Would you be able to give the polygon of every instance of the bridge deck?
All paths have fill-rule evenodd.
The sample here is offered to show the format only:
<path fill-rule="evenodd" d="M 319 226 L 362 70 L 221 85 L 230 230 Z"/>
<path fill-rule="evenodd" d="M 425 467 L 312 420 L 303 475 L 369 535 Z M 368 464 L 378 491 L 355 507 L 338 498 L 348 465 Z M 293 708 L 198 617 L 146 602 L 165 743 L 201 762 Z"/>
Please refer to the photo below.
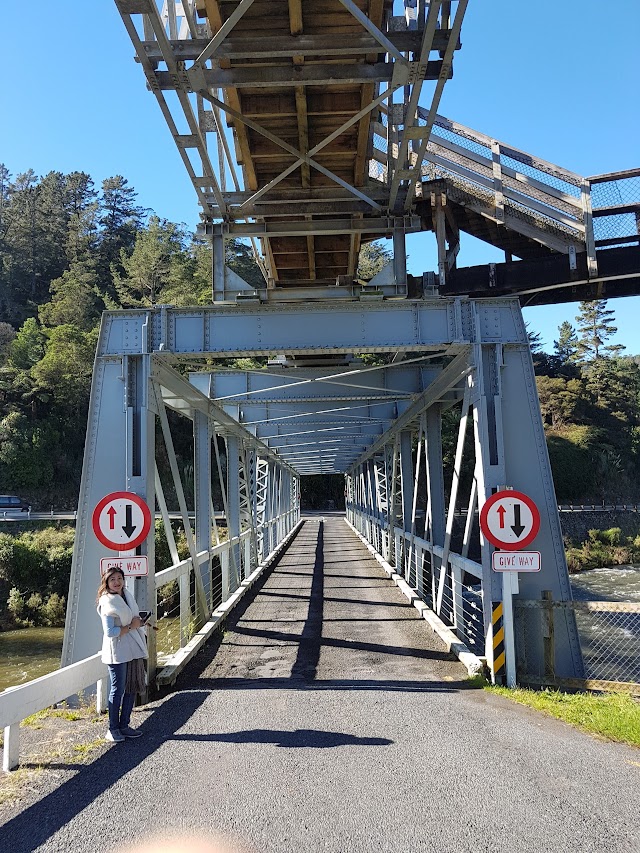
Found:
<path fill-rule="evenodd" d="M 559 723 L 466 686 L 462 665 L 451 659 L 341 518 L 308 519 L 254 599 L 229 625 L 218 650 L 204 650 L 179 682 L 179 690 L 134 715 L 145 738 L 106 748 L 90 765 L 56 767 L 60 777 L 16 807 L 0 806 L 0 834 L 11 852 L 73 850 L 77 853 L 110 850 L 168 829 L 225 832 L 244 839 L 253 851 L 286 851 L 509 850 L 535 850 L 633 850 L 637 805 L 637 752 L 594 740 Z"/>

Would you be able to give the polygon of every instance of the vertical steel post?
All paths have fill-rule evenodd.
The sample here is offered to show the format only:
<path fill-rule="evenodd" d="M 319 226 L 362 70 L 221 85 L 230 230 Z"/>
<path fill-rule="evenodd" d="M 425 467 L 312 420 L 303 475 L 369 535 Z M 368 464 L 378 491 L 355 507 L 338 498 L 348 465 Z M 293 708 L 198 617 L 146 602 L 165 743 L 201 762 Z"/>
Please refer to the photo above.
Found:
<path fill-rule="evenodd" d="M 228 513 L 227 524 L 229 541 L 236 540 L 235 544 L 230 547 L 230 570 L 232 574 L 230 586 L 230 592 L 234 592 L 238 587 L 241 579 L 240 575 L 241 569 L 241 554 L 239 544 L 237 540 L 240 535 L 240 450 L 238 437 L 228 433 L 226 437 L 227 459 L 227 493 Z"/>
<path fill-rule="evenodd" d="M 427 491 L 427 517 L 430 530 L 430 544 L 443 547 L 445 537 L 445 504 L 444 481 L 442 462 L 441 409 L 439 405 L 435 405 L 428 408 L 426 412 L 426 469 Z M 435 554 L 432 546 L 430 553 L 433 609 L 436 610 L 437 595 L 436 582 L 440 571 L 446 571 L 446 566 L 442 566 L 441 558 Z"/>
<path fill-rule="evenodd" d="M 411 526 L 411 515 L 414 475 L 412 452 L 412 441 L 413 433 L 409 430 L 402 430 L 400 434 L 399 442 L 400 454 L 400 473 L 402 517 L 402 528 L 404 535 L 402 541 L 402 556 L 403 564 L 402 573 L 408 581 L 410 568 L 408 564 L 406 534 L 410 532 Z M 396 554 L 396 566 L 398 556 Z"/>
<path fill-rule="evenodd" d="M 195 507 L 195 536 L 197 552 L 209 551 L 211 547 L 211 538 L 212 522 L 211 511 L 212 507 L 211 488 L 211 435 L 208 415 L 196 410 L 193 413 L 194 447 L 194 485 Z M 210 558 L 198 566 L 194 566 L 194 571 L 199 571 L 201 576 L 207 600 L 209 613 L 213 610 L 211 575 L 211 560 Z"/>

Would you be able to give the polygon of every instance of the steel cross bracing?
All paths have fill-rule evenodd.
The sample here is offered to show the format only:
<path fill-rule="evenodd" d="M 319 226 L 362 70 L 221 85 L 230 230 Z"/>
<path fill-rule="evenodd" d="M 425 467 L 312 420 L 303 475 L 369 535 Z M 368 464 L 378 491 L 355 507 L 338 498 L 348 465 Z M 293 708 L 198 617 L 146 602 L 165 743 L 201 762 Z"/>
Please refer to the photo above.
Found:
<path fill-rule="evenodd" d="M 586 178 L 437 114 L 456 50 L 468 1 L 378 0 L 241 0 L 115 0 L 149 85 L 158 101 L 202 206 L 203 230 L 213 241 L 213 302 L 255 299 L 266 301 L 357 298 L 370 293 L 387 297 L 417 296 L 436 284 L 445 295 L 514 293 L 530 304 L 640 292 L 640 193 L 639 170 Z M 462 274 L 456 265 L 462 230 L 505 250 L 507 260 L 520 259 L 514 268 L 500 264 Z M 418 278 L 406 274 L 405 235 L 432 229 L 437 243 L 438 271 Z M 225 266 L 224 240 L 232 238 L 250 239 L 265 280 L 263 288 L 248 284 Z M 393 262 L 369 284 L 357 279 L 358 253 L 363 241 L 393 236 Z"/>
<path fill-rule="evenodd" d="M 152 611 L 162 630 L 149 633 L 149 679 L 172 680 L 191 653 L 191 637 L 250 581 L 252 574 L 291 532 L 299 518 L 297 472 L 265 444 L 237 423 L 170 366 L 171 358 L 148 350 L 147 329 L 120 315 L 115 328 L 107 317 L 102 326 L 94 372 L 63 648 L 63 666 L 78 661 L 100 648 L 101 631 L 94 607 L 101 558 L 146 556 L 152 571 L 134 582 L 139 607 Z M 152 512 L 158 512 L 161 525 L 134 551 L 116 553 L 100 543 L 92 531 L 92 512 L 102 498 L 114 492 L 131 492 L 144 499 Z M 177 510 L 180 516 L 181 540 L 176 534 L 168 514 Z M 119 354 L 111 352 L 117 338 Z"/>
<path fill-rule="evenodd" d="M 320 287 L 355 281 L 360 242 L 395 233 L 399 268 L 404 267 L 403 234 L 420 226 L 411 216 L 413 187 L 420 176 L 408 153 L 417 138 L 401 133 L 397 163 L 384 180 L 370 169 L 374 124 L 382 113 L 401 110 L 406 127 L 419 127 L 417 108 L 424 95 L 430 115 L 435 115 L 445 82 L 452 76 L 452 65 L 468 0 L 392 2 L 385 0 L 326 0 L 321 5 L 309 0 L 115 0 L 151 90 L 156 97 L 198 195 L 208 233 L 214 240 L 214 299 L 223 301 L 249 289 L 224 268 L 223 240 L 237 235 L 260 241 L 267 291 L 280 287 Z M 406 296 L 406 271 L 395 282 Z M 421 141 L 429 135 L 421 125 Z"/>

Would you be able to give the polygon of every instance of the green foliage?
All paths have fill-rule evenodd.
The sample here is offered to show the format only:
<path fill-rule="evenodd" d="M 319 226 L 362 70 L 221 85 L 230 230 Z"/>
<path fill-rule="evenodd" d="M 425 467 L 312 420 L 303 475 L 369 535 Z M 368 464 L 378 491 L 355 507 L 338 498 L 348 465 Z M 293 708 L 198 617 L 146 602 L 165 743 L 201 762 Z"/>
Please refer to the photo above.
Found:
<path fill-rule="evenodd" d="M 568 565 L 570 572 L 576 572 L 586 569 L 596 568 L 604 566 L 626 565 L 640 561 L 640 536 L 635 537 L 623 537 L 620 528 L 613 528 L 606 530 L 591 529 L 588 533 L 589 539 L 578 546 L 574 545 L 568 548 L 566 552 Z"/>
<path fill-rule="evenodd" d="M 557 341 L 554 341 L 554 349 L 556 356 L 560 359 L 563 364 L 575 360 L 577 351 L 578 337 L 574 328 L 569 321 L 563 321 L 559 327 L 559 336 Z"/>
<path fill-rule="evenodd" d="M 617 327 L 612 324 L 614 311 L 606 307 L 606 300 L 597 300 L 580 303 L 580 313 L 576 318 L 578 323 L 579 337 L 575 344 L 575 357 L 578 361 L 585 362 L 598 359 L 605 355 L 613 355 L 619 353 L 625 348 L 619 345 L 611 345 L 605 346 L 605 341 L 617 332 Z"/>
<path fill-rule="evenodd" d="M 163 300 L 161 294 L 165 286 L 188 285 L 193 273 L 184 252 L 185 232 L 176 225 L 152 215 L 147 227 L 137 232 L 133 249 L 130 254 L 123 247 L 120 251 L 120 264 L 123 270 L 122 276 L 116 267 L 112 268 L 114 284 L 120 303 L 123 307 L 141 307 L 152 306 Z"/>
<path fill-rule="evenodd" d="M 587 394 L 584 382 L 579 379 L 567 379 L 563 377 L 538 376 L 536 380 L 541 411 L 544 423 L 553 429 L 558 429 L 568 424 L 584 423 L 590 400 Z"/>
<path fill-rule="evenodd" d="M 59 529 L 55 527 L 48 527 L 38 530 L 25 532 L 13 537 L 8 534 L 0 534 L 0 579 L 24 592 L 46 595 L 55 592 L 62 594 L 67 592 L 75 532 L 73 527 L 65 526 Z"/>
<path fill-rule="evenodd" d="M 24 532 L 16 536 L 0 533 L 0 621 L 18 627 L 40 625 L 55 627 L 64 625 L 66 606 L 63 594 L 68 588 L 75 531 L 72 527 L 66 526 L 61 528 L 50 527 Z"/>
<path fill-rule="evenodd" d="M 10 345 L 9 354 L 9 365 L 20 370 L 28 370 L 39 361 L 45 350 L 45 337 L 34 318 L 27 318 Z"/>
<path fill-rule="evenodd" d="M 357 278 L 368 282 L 392 260 L 392 253 L 382 242 L 370 242 L 362 245 L 359 255 L 357 273 Z"/>
<path fill-rule="evenodd" d="M 530 707 L 568 723 L 590 733 L 615 741 L 635 746 L 640 746 L 640 705 L 632 696 L 620 693 L 601 694 L 587 693 L 565 693 L 560 691 L 547 689 L 540 691 L 518 688 L 514 689 L 488 685 L 485 689 L 511 700 Z"/>

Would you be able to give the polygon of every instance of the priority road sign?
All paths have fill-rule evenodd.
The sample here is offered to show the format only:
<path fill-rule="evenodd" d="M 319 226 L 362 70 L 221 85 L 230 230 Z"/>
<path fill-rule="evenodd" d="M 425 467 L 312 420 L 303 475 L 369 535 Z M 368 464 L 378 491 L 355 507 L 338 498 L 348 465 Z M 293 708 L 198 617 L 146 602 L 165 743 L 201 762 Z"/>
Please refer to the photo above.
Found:
<path fill-rule="evenodd" d="M 93 512 L 92 523 L 94 533 L 100 542 L 107 547 L 119 551 L 129 550 L 135 548 L 145 540 L 149 533 L 151 525 L 151 514 L 149 508 L 144 500 L 131 492 L 116 492 L 107 495 L 99 501 Z"/>
<path fill-rule="evenodd" d="M 537 507 L 533 500 L 523 493 L 513 490 L 503 490 L 492 495 L 485 503 L 480 514 L 480 525 L 483 536 L 496 547 L 511 551 L 516 551 L 527 547 L 537 536 L 540 526 L 540 515 Z"/>

